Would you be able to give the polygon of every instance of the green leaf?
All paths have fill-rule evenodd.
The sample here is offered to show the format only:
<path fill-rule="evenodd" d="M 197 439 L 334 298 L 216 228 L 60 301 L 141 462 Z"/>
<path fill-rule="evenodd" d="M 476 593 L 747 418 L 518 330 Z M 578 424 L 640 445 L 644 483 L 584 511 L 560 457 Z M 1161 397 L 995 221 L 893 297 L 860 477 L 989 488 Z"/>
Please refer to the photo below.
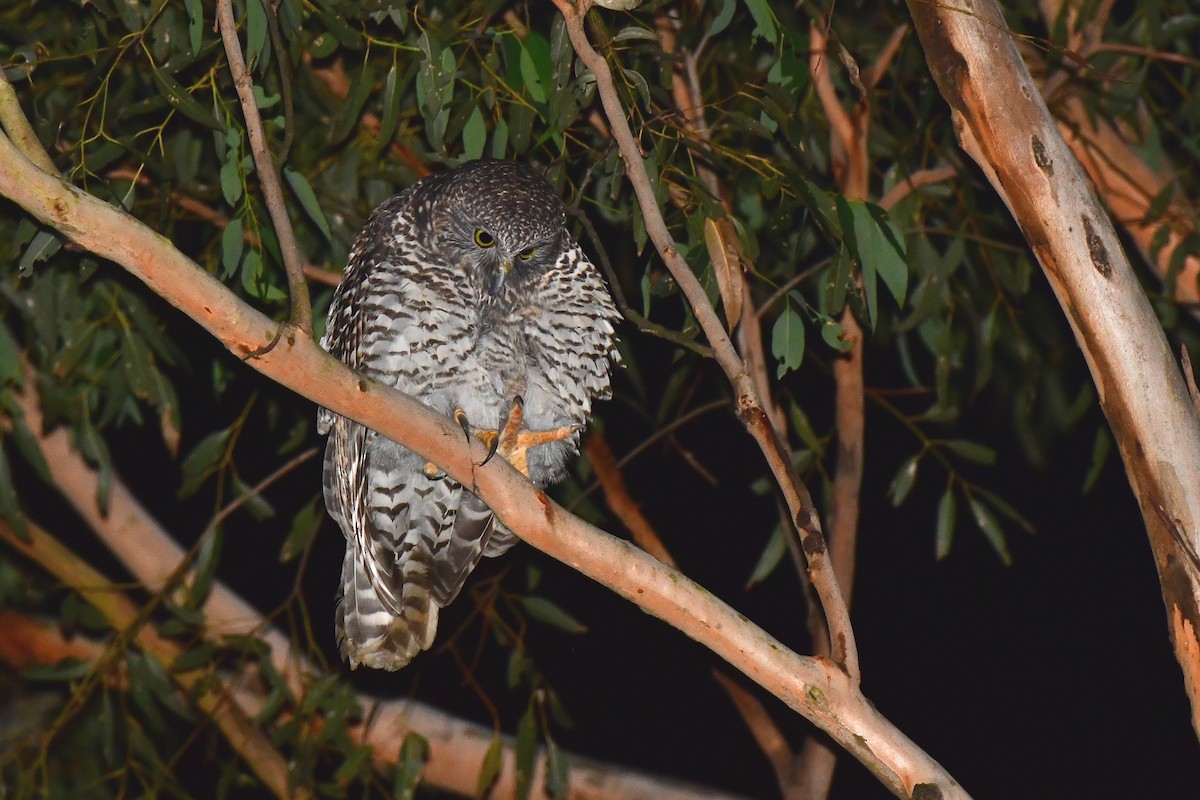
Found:
<path fill-rule="evenodd" d="M 202 538 L 193 570 L 192 578 L 188 590 L 188 598 L 187 607 L 191 609 L 200 609 L 209 594 L 219 561 L 223 539 L 219 527 L 210 531 Z"/>
<path fill-rule="evenodd" d="M 219 179 L 223 196 L 230 207 L 235 208 L 242 196 L 244 187 L 238 161 L 231 150 L 229 159 L 223 162 L 219 172 Z"/>
<path fill-rule="evenodd" d="M 424 766 L 429 757 L 430 748 L 427 740 L 417 733 L 409 732 L 405 736 L 400 748 L 393 780 L 393 796 L 398 800 L 413 800 L 419 785 Z"/>
<path fill-rule="evenodd" d="M 720 6 L 718 13 L 709 26 L 706 33 L 706 37 L 714 37 L 718 35 L 726 29 L 731 21 L 737 4 L 735 0 L 719 0 Z"/>
<path fill-rule="evenodd" d="M 566 800 L 570 792 L 569 760 L 554 739 L 546 734 L 545 740 L 547 757 L 545 769 L 545 785 L 547 793 L 555 800 Z"/>
<path fill-rule="evenodd" d="M 49 484 L 53 482 L 49 467 L 37 439 L 27 426 L 23 416 L 11 415 L 9 418 L 11 422 L 11 429 L 8 434 L 16 445 L 21 455 L 34 471 L 40 479 Z"/>
<path fill-rule="evenodd" d="M 283 174 L 296 197 L 307 214 L 319 228 L 326 239 L 332 244 L 332 238 L 328 222 L 312 187 L 303 174 L 288 167 L 283 167 Z"/>
<path fill-rule="evenodd" d="M 1028 533 L 1032 534 L 1036 532 L 1035 526 L 1013 506 L 998 495 L 991 491 L 981 488 L 972 490 L 1003 516 L 1020 527 Z"/>
<path fill-rule="evenodd" d="M 157 723 L 159 728 L 165 728 L 157 709 L 158 705 L 165 708 L 181 719 L 191 721 L 193 717 L 184 705 L 162 666 L 158 661 L 147 655 L 130 650 L 126 655 L 126 661 L 129 671 L 130 690 L 136 705 L 151 721 Z"/>
<path fill-rule="evenodd" d="M 854 258 L 849 243 L 843 242 L 832 259 L 829 269 L 825 271 L 826 279 L 822 287 L 822 298 L 824 311 L 831 315 L 839 314 L 844 307 L 851 282 L 851 269 Z"/>
<path fill-rule="evenodd" d="M 903 306 L 907 290 L 909 270 L 903 235 L 897 226 L 889 220 L 883 209 L 871 204 L 854 203 L 855 230 L 860 256 L 882 279 L 899 306 Z"/>
<path fill-rule="evenodd" d="M 939 502 L 937 513 L 935 544 L 936 559 L 942 560 L 949 554 L 952 544 L 957 514 L 955 497 L 952 487 L 948 487 Z"/>
<path fill-rule="evenodd" d="M 652 100 L 648 83 L 645 77 L 639 72 L 635 70 L 622 68 L 622 72 L 625 77 L 633 83 L 643 107 L 648 110 L 652 108 Z"/>
<path fill-rule="evenodd" d="M 346 785 L 352 781 L 364 779 L 370 774 L 373 768 L 372 757 L 374 751 L 371 746 L 352 747 L 350 754 L 343 759 L 341 764 L 334 774 L 334 782 L 339 785 Z"/>
<path fill-rule="evenodd" d="M 483 760 L 477 781 L 476 792 L 476 797 L 482 799 L 488 795 L 499 774 L 502 763 L 503 751 L 503 744 L 497 735 L 490 744 Z"/>
<path fill-rule="evenodd" d="M 525 610 L 532 618 L 568 633 L 579 634 L 587 631 L 586 626 L 581 623 L 553 602 L 542 597 L 530 595 L 521 598 L 521 603 Z"/>
<path fill-rule="evenodd" d="M 952 439 L 944 442 L 945 446 L 967 460 L 988 466 L 996 464 L 996 453 L 994 449 L 978 443 L 962 439 Z"/>
<path fill-rule="evenodd" d="M 462 136 L 464 148 L 464 157 L 473 160 L 482 157 L 487 135 L 486 125 L 480 108 L 476 106 L 473 110 L 463 130 Z"/>
<path fill-rule="evenodd" d="M 822 338 L 825 343 L 832 348 L 841 352 L 847 352 L 851 349 L 852 344 L 843 338 L 844 330 L 841 324 L 835 320 L 831 319 L 826 319 L 823 323 L 821 329 Z"/>
<path fill-rule="evenodd" d="M 189 92 L 167 72 L 154 64 L 152 68 L 152 74 L 161 91 L 163 96 L 171 106 L 196 122 L 217 131 L 224 131 L 225 127 L 212 113 L 191 96 Z"/>
<path fill-rule="evenodd" d="M 1003 563 L 1007 566 L 1011 566 L 1012 558 L 1008 548 L 1006 539 L 994 515 L 977 499 L 973 497 L 968 497 L 969 506 L 974 521 L 998 555 Z"/>
<path fill-rule="evenodd" d="M 224 460 L 231 434 L 229 429 L 210 434 L 200 441 L 184 460 L 181 466 L 182 474 L 182 485 L 177 496 L 183 498 L 193 494 L 203 482 Z"/>
<path fill-rule="evenodd" d="M 765 547 L 744 588 L 750 589 L 763 581 L 771 574 L 781 561 L 787 549 L 786 535 L 782 527 L 777 525 L 771 534 Z"/>
<path fill-rule="evenodd" d="M 771 43 L 775 43 L 777 39 L 777 31 L 774 15 L 767 0 L 744 0 L 755 22 L 755 27 L 751 34 L 751 44 L 760 37 Z"/>
<path fill-rule="evenodd" d="M 230 222 L 222 232 L 221 243 L 223 278 L 228 279 L 237 269 L 242 257 L 245 243 L 242 217 L 235 217 Z"/>
<path fill-rule="evenodd" d="M 303 553 L 313 538 L 323 517 L 323 509 L 319 495 L 307 504 L 301 507 L 293 519 L 289 534 L 281 547 L 279 559 L 282 564 L 293 560 Z"/>
<path fill-rule="evenodd" d="M 354 79 L 348 96 L 336 113 L 333 119 L 333 124 L 330 136 L 330 145 L 339 145 L 357 125 L 363 108 L 373 88 L 374 74 L 374 69 L 371 62 L 367 62 Z"/>
<path fill-rule="evenodd" d="M 527 672 L 530 665 L 521 647 L 520 646 L 511 648 L 506 670 L 506 684 L 509 689 L 514 689 L 519 685 L 522 677 Z"/>
<path fill-rule="evenodd" d="M 389 146 L 395 135 L 398 123 L 400 108 L 398 63 L 394 60 L 386 76 L 382 100 L 383 112 L 379 135 L 379 147 L 384 148 Z"/>
<path fill-rule="evenodd" d="M 202 4 L 201 0 L 183 0 L 189 19 L 188 30 L 191 55 L 195 56 L 199 54 L 202 42 L 204 19 Z"/>
<path fill-rule="evenodd" d="M 660 40 L 658 34 L 649 29 L 637 26 L 627 26 L 616 33 L 611 39 L 611 43 L 615 44 L 630 40 L 647 41 L 656 43 Z"/>
<path fill-rule="evenodd" d="M 62 245 L 62 240 L 54 230 L 45 228 L 38 231 L 24 252 L 18 266 L 18 273 L 22 276 L 27 276 L 31 274 L 36 264 L 49 258 L 59 251 Z"/>
<path fill-rule="evenodd" d="M 21 353 L 15 341 L 4 324 L 0 324 L 0 383 L 11 383 L 19 385 L 22 381 L 21 362 Z"/>
<path fill-rule="evenodd" d="M 547 93 L 529 49 L 522 43 L 519 61 L 520 71 L 522 79 L 531 99 L 538 103 L 545 103 L 547 99 Z"/>
<path fill-rule="evenodd" d="M 268 30 L 266 12 L 263 5 L 263 0 L 246 0 L 246 33 L 247 37 L 246 60 L 251 70 L 266 65 L 266 59 L 261 66 L 258 62 L 266 50 Z"/>
<path fill-rule="evenodd" d="M 24 680 L 43 682 L 66 682 L 78 680 L 88 674 L 92 668 L 91 663 L 72 659 L 64 659 L 53 665 L 38 665 L 30 667 L 21 671 L 20 675 Z"/>
<path fill-rule="evenodd" d="M 255 520 L 260 522 L 275 516 L 276 512 L 274 508 L 262 494 L 244 482 L 238 475 L 234 474 L 231 483 L 231 487 L 237 498 L 242 503 L 242 509 L 251 515 Z"/>
<path fill-rule="evenodd" d="M 531 699 L 529 706 L 518 722 L 517 731 L 515 764 L 516 768 L 516 786 L 515 795 L 518 800 L 528 800 L 534 776 L 534 768 L 536 752 L 537 726 L 534 706 Z"/>
<path fill-rule="evenodd" d="M 799 368 L 803 361 L 805 348 L 805 327 L 802 317 L 789 305 L 775 322 L 772 331 L 772 354 L 777 360 L 777 377 L 781 378 L 788 372 Z"/>
<path fill-rule="evenodd" d="M 19 501 L 13 482 L 13 474 L 7 453 L 0 447 L 0 517 L 9 522 L 20 535 L 25 536 L 27 529 L 26 523 L 21 513 Z"/>
<path fill-rule="evenodd" d="M 923 451 L 905 460 L 905 461 L 897 471 L 888 489 L 888 495 L 893 506 L 897 507 L 903 503 L 913 488 L 918 471 L 919 462 L 924 453 Z"/>
<path fill-rule="evenodd" d="M 204 642 L 179 654 L 170 665 L 170 671 L 176 674 L 189 672 L 209 665 L 215 657 L 216 651 L 211 643 Z"/>
<path fill-rule="evenodd" d="M 121 339 L 121 373 L 130 392 L 136 397 L 152 405 L 158 405 L 162 399 L 162 386 L 163 380 L 159 372 L 155 359 L 146 342 L 139 333 L 129 329 L 123 329 Z"/>
<path fill-rule="evenodd" d="M 504 120 L 500 120 L 493 129 L 491 157 L 497 159 L 501 159 L 506 156 L 508 147 L 508 138 L 509 132 L 508 123 Z"/>

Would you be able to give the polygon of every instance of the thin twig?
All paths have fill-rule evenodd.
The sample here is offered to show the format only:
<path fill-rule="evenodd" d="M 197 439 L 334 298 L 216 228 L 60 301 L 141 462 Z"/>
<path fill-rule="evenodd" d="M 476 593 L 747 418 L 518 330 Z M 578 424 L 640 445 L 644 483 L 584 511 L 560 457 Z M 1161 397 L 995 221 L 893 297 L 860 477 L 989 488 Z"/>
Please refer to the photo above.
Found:
<path fill-rule="evenodd" d="M 317 455 L 321 451 L 316 446 L 300 453 L 278 468 L 254 486 L 247 489 L 232 501 L 217 512 L 206 527 L 202 535 L 208 535 L 234 513 L 255 498 L 260 496 L 269 486 L 305 462 Z"/>
<path fill-rule="evenodd" d="M 290 323 L 309 335 L 312 330 L 312 311 L 299 247 L 283 196 L 280 174 L 268 147 L 264 129 L 254 95 L 252 78 L 246 64 L 237 33 L 231 0 L 217 0 L 217 12 L 219 26 L 231 73 L 242 109 L 251 148 L 265 201 L 275 229 L 288 281 L 291 304 Z"/>
<path fill-rule="evenodd" d="M 295 131 L 295 122 L 291 66 L 288 61 L 288 52 L 283 40 L 278 20 L 278 7 L 282 0 L 259 0 L 263 5 L 268 24 L 268 28 L 277 66 L 284 113 L 284 136 L 280 146 L 279 159 L 280 163 L 287 163 Z"/>
<path fill-rule="evenodd" d="M 713 676 L 727 693 L 745 722 L 757 744 L 771 763 L 785 800 L 800 800 L 804 796 L 798 791 L 800 782 L 795 774 L 796 764 L 790 745 L 780 729 L 771 718 L 762 702 L 731 678 L 718 670 L 713 670 Z"/>
<path fill-rule="evenodd" d="M 646 168 L 617 93 L 611 69 L 605 59 L 592 46 L 584 28 L 584 18 L 590 6 L 589 0 L 582 0 L 576 5 L 567 0 L 553 0 L 565 19 L 568 35 L 577 54 L 596 79 L 597 90 L 614 136 L 624 160 L 626 172 L 639 203 L 648 233 L 661 257 L 691 305 L 696 318 L 713 348 L 714 356 L 734 387 L 738 416 L 759 446 L 787 501 L 792 521 L 808 555 L 811 578 L 829 622 L 835 659 L 855 682 L 859 679 L 858 655 L 848 614 L 829 559 L 821 526 L 808 490 L 796 474 L 759 400 L 752 376 L 747 371 L 701 285 L 675 245 L 655 198 Z"/>
<path fill-rule="evenodd" d="M 904 23 L 894 28 L 887 41 L 874 62 L 862 73 L 862 82 L 868 90 L 876 88 L 879 82 L 898 53 L 901 45 L 912 27 L 908 23 Z"/>
<path fill-rule="evenodd" d="M 673 434 L 676 430 L 703 415 L 719 409 L 728 407 L 731 403 L 726 399 L 721 399 L 704 404 L 655 429 L 654 433 L 642 441 L 625 455 L 615 462 L 615 466 L 619 469 L 623 469 L 636 458 L 660 440 Z M 599 481 L 594 481 L 581 492 L 568 507 L 568 510 L 574 510 L 580 502 L 602 486 Z"/>
<path fill-rule="evenodd" d="M 884 194 L 877 203 L 882 209 L 889 210 L 918 189 L 930 185 L 948 180 L 957 175 L 958 169 L 952 165 L 920 170 L 907 177 Z"/>

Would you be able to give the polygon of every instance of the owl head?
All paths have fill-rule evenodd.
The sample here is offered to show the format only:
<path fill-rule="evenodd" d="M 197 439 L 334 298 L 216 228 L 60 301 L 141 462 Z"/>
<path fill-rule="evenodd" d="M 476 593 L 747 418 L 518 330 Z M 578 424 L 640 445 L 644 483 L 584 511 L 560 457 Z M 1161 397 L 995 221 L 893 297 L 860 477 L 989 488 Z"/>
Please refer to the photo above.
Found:
<path fill-rule="evenodd" d="M 562 201 L 552 187 L 538 174 L 524 165 L 509 161 L 482 160 L 469 162 L 452 171 L 427 179 L 427 199 L 434 240 L 448 262 L 462 265 L 468 276 L 490 296 L 498 296 L 506 286 L 517 287 L 554 264 L 562 248 L 561 238 L 565 233 L 565 211 Z"/>

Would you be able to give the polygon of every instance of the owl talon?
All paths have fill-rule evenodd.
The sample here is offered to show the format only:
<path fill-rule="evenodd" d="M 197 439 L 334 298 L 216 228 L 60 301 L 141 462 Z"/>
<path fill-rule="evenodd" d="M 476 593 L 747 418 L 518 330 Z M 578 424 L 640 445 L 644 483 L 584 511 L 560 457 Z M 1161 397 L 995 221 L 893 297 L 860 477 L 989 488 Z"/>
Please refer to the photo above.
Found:
<path fill-rule="evenodd" d="M 460 408 L 456 408 L 453 413 L 453 418 L 460 425 L 469 444 L 472 432 L 470 423 L 464 410 Z"/>
<path fill-rule="evenodd" d="M 481 467 L 484 466 L 495 456 L 499 449 L 500 441 L 501 436 L 494 436 L 482 437 L 480 438 L 490 439 L 489 447 L 487 455 L 480 464 Z"/>

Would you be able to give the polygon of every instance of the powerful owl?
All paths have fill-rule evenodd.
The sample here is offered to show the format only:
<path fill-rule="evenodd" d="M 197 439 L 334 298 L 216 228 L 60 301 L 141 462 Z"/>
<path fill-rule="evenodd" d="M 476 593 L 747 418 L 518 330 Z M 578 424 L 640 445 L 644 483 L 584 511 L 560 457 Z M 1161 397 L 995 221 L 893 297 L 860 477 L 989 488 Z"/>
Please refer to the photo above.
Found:
<path fill-rule="evenodd" d="M 370 216 L 350 252 L 347 268 L 333 297 L 322 347 L 353 369 L 415 397 L 435 411 L 455 418 L 469 435 L 480 436 L 542 488 L 563 478 L 594 399 L 610 397 L 610 366 L 617 360 L 613 324 L 618 316 L 600 274 L 565 228 L 565 207 L 550 185 L 530 168 L 509 161 L 475 161 L 427 178 L 381 204 Z M 326 505 L 347 539 L 336 625 L 340 650 L 353 666 L 398 670 L 433 643 L 440 609 L 452 602 L 481 556 L 500 556 L 516 539 L 472 492 L 409 450 L 347 418 L 321 408 L 317 429 L 329 434 L 324 461 L 323 487 Z"/>

